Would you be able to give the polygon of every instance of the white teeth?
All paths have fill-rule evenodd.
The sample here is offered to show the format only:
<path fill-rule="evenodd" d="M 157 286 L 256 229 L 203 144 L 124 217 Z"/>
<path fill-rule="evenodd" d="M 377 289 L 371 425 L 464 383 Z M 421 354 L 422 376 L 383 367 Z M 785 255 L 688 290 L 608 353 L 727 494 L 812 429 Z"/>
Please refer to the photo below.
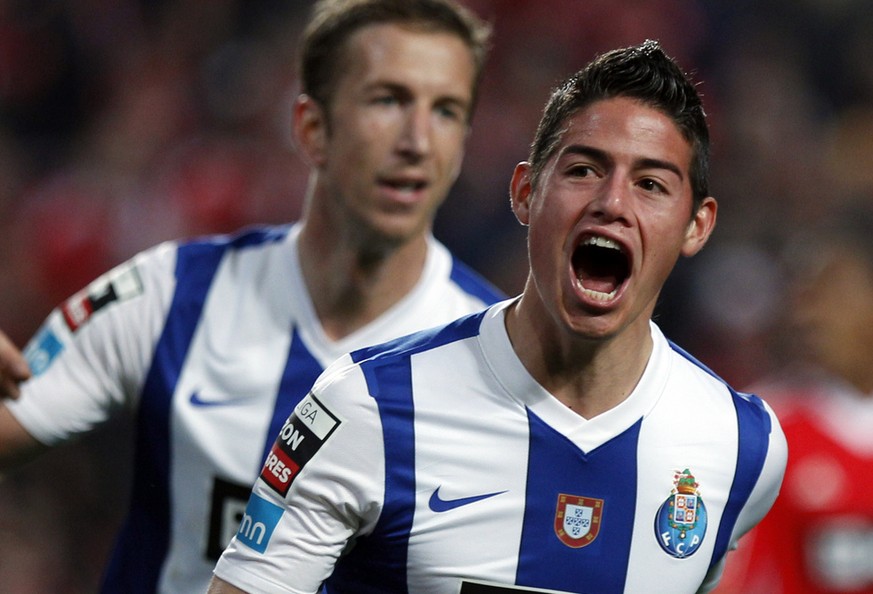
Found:
<path fill-rule="evenodd" d="M 603 248 L 615 249 L 616 250 L 621 251 L 621 248 L 619 244 L 613 240 L 608 238 L 597 236 L 590 236 L 583 241 L 583 245 L 591 245 Z"/>
<path fill-rule="evenodd" d="M 589 236 L 582 241 L 582 245 L 589 246 L 595 246 L 601 248 L 611 249 L 622 252 L 623 250 L 619 243 L 612 239 L 600 236 Z M 604 302 L 613 299 L 618 292 L 618 287 L 609 292 L 604 292 L 586 288 L 581 285 L 581 278 L 579 286 L 584 295 L 594 300 Z"/>
<path fill-rule="evenodd" d="M 596 291 L 582 287 L 582 293 L 587 296 L 595 300 L 600 301 L 606 301 L 614 297 L 617 293 L 617 289 L 607 293 Z"/>

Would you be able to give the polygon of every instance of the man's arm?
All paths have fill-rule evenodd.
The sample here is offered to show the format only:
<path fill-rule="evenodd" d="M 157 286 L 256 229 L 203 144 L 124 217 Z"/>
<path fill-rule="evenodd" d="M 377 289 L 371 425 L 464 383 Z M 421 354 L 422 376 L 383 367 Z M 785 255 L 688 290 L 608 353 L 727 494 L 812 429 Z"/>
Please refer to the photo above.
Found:
<path fill-rule="evenodd" d="M 217 576 L 213 576 L 208 589 L 207 594 L 246 594 L 246 592 L 226 582 Z"/>
<path fill-rule="evenodd" d="M 31 374 L 29 367 L 21 352 L 4 333 L 0 330 L 0 400 L 7 398 L 18 398 L 20 394 L 19 383 L 29 378 Z"/>
<path fill-rule="evenodd" d="M 13 343 L 6 334 L 0 331 L 0 471 L 4 471 L 19 465 L 35 456 L 46 448 L 27 431 L 9 411 L 7 407 L 1 402 L 6 398 L 17 399 L 20 395 L 19 383 L 30 378 L 31 374 L 30 369 L 22 353 Z"/>
<path fill-rule="evenodd" d="M 30 434 L 9 411 L 4 404 L 0 402 L 0 471 L 4 471 L 17 466 L 34 457 L 47 448 Z"/>

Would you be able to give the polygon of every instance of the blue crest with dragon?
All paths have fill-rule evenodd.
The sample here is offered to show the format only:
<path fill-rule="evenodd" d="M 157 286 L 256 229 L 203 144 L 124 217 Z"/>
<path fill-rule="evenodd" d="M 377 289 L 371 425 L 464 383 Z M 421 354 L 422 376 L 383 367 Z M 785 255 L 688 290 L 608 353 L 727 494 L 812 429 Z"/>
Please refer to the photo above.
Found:
<path fill-rule="evenodd" d="M 660 507 L 655 518 L 655 527 L 656 537 L 663 550 L 675 558 L 685 558 L 694 554 L 699 548 L 704 538 L 707 526 L 707 514 L 705 505 L 697 489 L 698 484 L 689 469 L 674 474 L 674 488 L 668 498 Z"/>

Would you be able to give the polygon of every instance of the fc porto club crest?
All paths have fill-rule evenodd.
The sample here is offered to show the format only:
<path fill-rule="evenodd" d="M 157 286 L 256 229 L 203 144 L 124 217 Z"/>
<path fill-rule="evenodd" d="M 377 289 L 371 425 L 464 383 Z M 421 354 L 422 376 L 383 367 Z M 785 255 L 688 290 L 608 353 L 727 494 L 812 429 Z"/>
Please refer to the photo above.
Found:
<path fill-rule="evenodd" d="M 698 491 L 698 484 L 689 469 L 674 474 L 674 488 L 665 502 L 660 506 L 655 519 L 655 527 L 656 537 L 662 549 L 672 556 L 680 559 L 693 555 L 698 549 L 704 538 L 707 526 L 707 512 L 703 501 Z"/>
<path fill-rule="evenodd" d="M 581 548 L 591 543 L 598 535 L 600 529 L 604 500 L 564 494 L 559 494 L 556 511 L 554 528 L 557 536 L 562 543 L 573 548 Z"/>

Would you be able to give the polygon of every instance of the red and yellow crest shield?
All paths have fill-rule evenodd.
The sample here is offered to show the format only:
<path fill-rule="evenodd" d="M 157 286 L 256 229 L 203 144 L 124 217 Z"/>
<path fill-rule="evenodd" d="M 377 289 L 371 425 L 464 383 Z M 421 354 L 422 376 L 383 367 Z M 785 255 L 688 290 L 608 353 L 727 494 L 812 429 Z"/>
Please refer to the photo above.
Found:
<path fill-rule="evenodd" d="M 600 530 L 604 501 L 600 499 L 564 494 L 559 494 L 556 509 L 554 526 L 556 535 L 562 543 L 573 548 L 581 548 L 591 543 L 597 536 Z"/>

